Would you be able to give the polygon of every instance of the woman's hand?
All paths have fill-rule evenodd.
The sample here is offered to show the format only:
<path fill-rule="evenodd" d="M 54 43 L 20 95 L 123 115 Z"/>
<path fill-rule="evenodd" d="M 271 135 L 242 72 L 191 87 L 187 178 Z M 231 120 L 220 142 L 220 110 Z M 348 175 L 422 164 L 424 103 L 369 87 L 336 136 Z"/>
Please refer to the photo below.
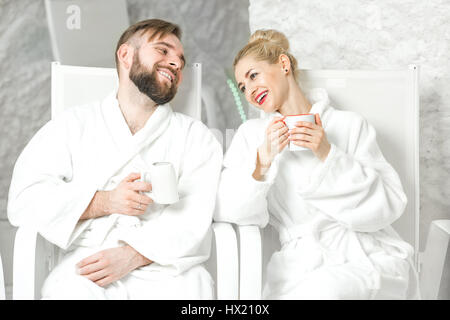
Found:
<path fill-rule="evenodd" d="M 102 287 L 104 287 L 120 279 L 135 269 L 142 266 L 152 263 L 152 261 L 146 258 L 129 245 L 113 248 L 100 251 L 84 259 L 77 263 L 78 273 Z"/>
<path fill-rule="evenodd" d="M 285 117 L 275 117 L 270 123 L 267 128 L 265 137 L 264 142 L 258 149 L 258 158 L 259 162 L 262 167 L 269 167 L 277 154 L 281 152 L 287 145 L 289 143 L 288 136 L 288 129 L 283 121 Z"/>
<path fill-rule="evenodd" d="M 263 144 L 258 148 L 257 153 L 257 157 L 256 166 L 254 171 L 252 175 L 254 179 L 261 181 L 266 172 L 268 171 L 275 156 L 279 153 L 286 147 L 289 142 L 288 137 L 288 129 L 283 121 L 284 117 L 276 117 L 271 121 L 266 130 L 265 138 Z"/>
<path fill-rule="evenodd" d="M 331 146 L 327 139 L 319 114 L 315 114 L 315 120 L 316 124 L 308 122 L 304 122 L 300 121 L 296 123 L 296 128 L 294 128 L 290 131 L 289 140 L 296 145 L 308 148 L 312 150 L 316 157 L 320 159 L 323 163 L 325 161 L 329 153 Z"/>

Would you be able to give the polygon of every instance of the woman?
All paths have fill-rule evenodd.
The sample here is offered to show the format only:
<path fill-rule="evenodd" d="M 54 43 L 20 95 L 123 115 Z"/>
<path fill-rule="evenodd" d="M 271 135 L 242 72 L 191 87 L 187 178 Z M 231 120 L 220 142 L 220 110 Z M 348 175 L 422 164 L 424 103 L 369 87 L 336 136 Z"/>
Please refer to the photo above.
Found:
<path fill-rule="evenodd" d="M 412 262 L 413 249 L 397 235 L 390 225 L 403 213 L 407 200 L 397 173 L 384 158 L 377 144 L 375 130 L 366 120 L 356 113 L 338 110 L 330 106 L 325 89 L 314 89 L 305 94 L 297 82 L 297 61 L 289 52 L 289 42 L 283 34 L 274 30 L 258 30 L 251 37 L 248 44 L 237 54 L 234 63 L 235 77 L 248 102 L 265 111 L 267 118 L 249 120 L 240 126 L 226 154 L 218 194 L 216 220 L 265 227 L 269 222 L 280 233 L 281 250 L 273 254 L 267 266 L 267 277 L 262 296 L 267 299 L 397 299 L 418 298 L 417 279 Z M 315 124 L 300 121 L 290 132 L 283 121 L 286 115 L 315 114 Z M 289 151 L 288 142 L 310 150 L 297 152 Z"/>

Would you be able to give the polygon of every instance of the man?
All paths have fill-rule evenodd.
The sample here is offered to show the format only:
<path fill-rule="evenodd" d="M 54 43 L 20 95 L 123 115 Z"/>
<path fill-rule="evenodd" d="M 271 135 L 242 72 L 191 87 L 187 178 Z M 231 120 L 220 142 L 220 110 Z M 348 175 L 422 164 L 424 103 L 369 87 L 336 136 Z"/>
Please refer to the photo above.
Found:
<path fill-rule="evenodd" d="M 32 225 L 48 240 L 64 250 L 62 258 L 45 281 L 42 291 L 43 299 L 213 299 L 213 286 L 211 277 L 201 263 L 209 258 L 211 239 L 211 224 L 222 160 L 222 148 L 204 124 L 185 115 L 173 112 L 167 103 L 174 97 L 181 80 L 185 62 L 179 27 L 166 21 L 150 19 L 132 25 L 123 33 L 117 45 L 116 62 L 119 78 L 119 88 L 102 101 L 70 109 L 44 125 L 26 146 L 16 163 L 9 192 L 8 217 L 14 226 Z M 178 177 L 179 202 L 169 205 L 158 204 L 144 194 L 152 189 L 151 184 L 140 180 L 140 172 L 147 170 L 152 163 L 161 161 L 172 162 Z"/>

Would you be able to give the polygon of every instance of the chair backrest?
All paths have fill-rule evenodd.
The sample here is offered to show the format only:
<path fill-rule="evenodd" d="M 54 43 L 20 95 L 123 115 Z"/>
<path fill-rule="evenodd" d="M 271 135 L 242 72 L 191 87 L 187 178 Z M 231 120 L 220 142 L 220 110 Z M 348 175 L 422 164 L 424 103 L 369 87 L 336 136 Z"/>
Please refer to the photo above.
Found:
<path fill-rule="evenodd" d="M 415 250 L 415 263 L 418 264 L 419 240 L 419 117 L 418 76 L 418 66 L 411 65 L 408 69 L 400 70 L 302 70 L 299 81 L 301 86 L 305 91 L 317 87 L 326 88 L 332 104 L 337 109 L 353 111 L 361 115 L 373 125 L 377 133 L 377 142 L 387 161 L 392 165 L 399 175 L 408 200 L 404 214 L 392 225 L 402 238 L 413 246 Z M 270 254 L 279 247 L 278 241 L 273 229 L 271 227 L 263 231 L 264 261 L 266 262 Z"/>
<path fill-rule="evenodd" d="M 115 68 L 107 68 L 85 67 L 62 65 L 58 62 L 53 62 L 52 67 L 51 90 L 51 114 L 52 118 L 56 117 L 59 113 L 65 109 L 90 102 L 100 100 L 113 90 L 117 89 L 118 83 L 117 73 Z M 186 65 L 183 71 L 183 81 L 179 88 L 175 98 L 170 103 L 173 110 L 190 116 L 201 121 L 201 63 L 193 63 L 195 64 Z M 44 281 L 48 274 L 59 261 L 61 252 L 57 247 L 46 241 L 39 234 L 36 244 L 36 266 L 47 266 L 36 270 L 36 276 L 35 297 L 40 298 L 40 289 Z M 212 257 L 208 263 L 208 271 L 214 276 L 216 276 L 215 269 L 216 271 L 215 257 Z"/>
<path fill-rule="evenodd" d="M 51 102 L 52 118 L 66 108 L 87 103 L 93 101 L 100 100 L 113 90 L 117 89 L 118 85 L 118 76 L 115 68 L 82 67 L 78 66 L 62 65 L 58 62 L 52 62 Z M 186 66 L 183 72 L 183 80 L 174 99 L 170 103 L 173 110 L 190 116 L 201 121 L 201 63 L 195 63 Z"/>
<path fill-rule="evenodd" d="M 81 66 L 114 67 L 115 63 L 114 53 L 116 45 L 122 33 L 129 25 L 126 1 L 122 0 L 45 0 L 45 4 L 50 35 L 54 59 L 64 64 Z"/>

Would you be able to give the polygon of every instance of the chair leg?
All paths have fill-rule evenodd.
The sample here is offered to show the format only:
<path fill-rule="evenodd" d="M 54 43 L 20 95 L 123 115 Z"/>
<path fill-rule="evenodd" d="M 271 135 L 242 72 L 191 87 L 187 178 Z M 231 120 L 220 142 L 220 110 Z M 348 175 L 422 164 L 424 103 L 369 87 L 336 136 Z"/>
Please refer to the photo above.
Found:
<path fill-rule="evenodd" d="M 450 240 L 450 220 L 434 220 L 430 225 L 425 251 L 420 256 L 420 287 L 422 299 L 429 300 L 434 300 L 439 298 L 439 293 L 441 289 L 442 278 L 445 269 L 447 273 L 450 266 L 444 268 L 448 253 L 448 249 Z"/>

